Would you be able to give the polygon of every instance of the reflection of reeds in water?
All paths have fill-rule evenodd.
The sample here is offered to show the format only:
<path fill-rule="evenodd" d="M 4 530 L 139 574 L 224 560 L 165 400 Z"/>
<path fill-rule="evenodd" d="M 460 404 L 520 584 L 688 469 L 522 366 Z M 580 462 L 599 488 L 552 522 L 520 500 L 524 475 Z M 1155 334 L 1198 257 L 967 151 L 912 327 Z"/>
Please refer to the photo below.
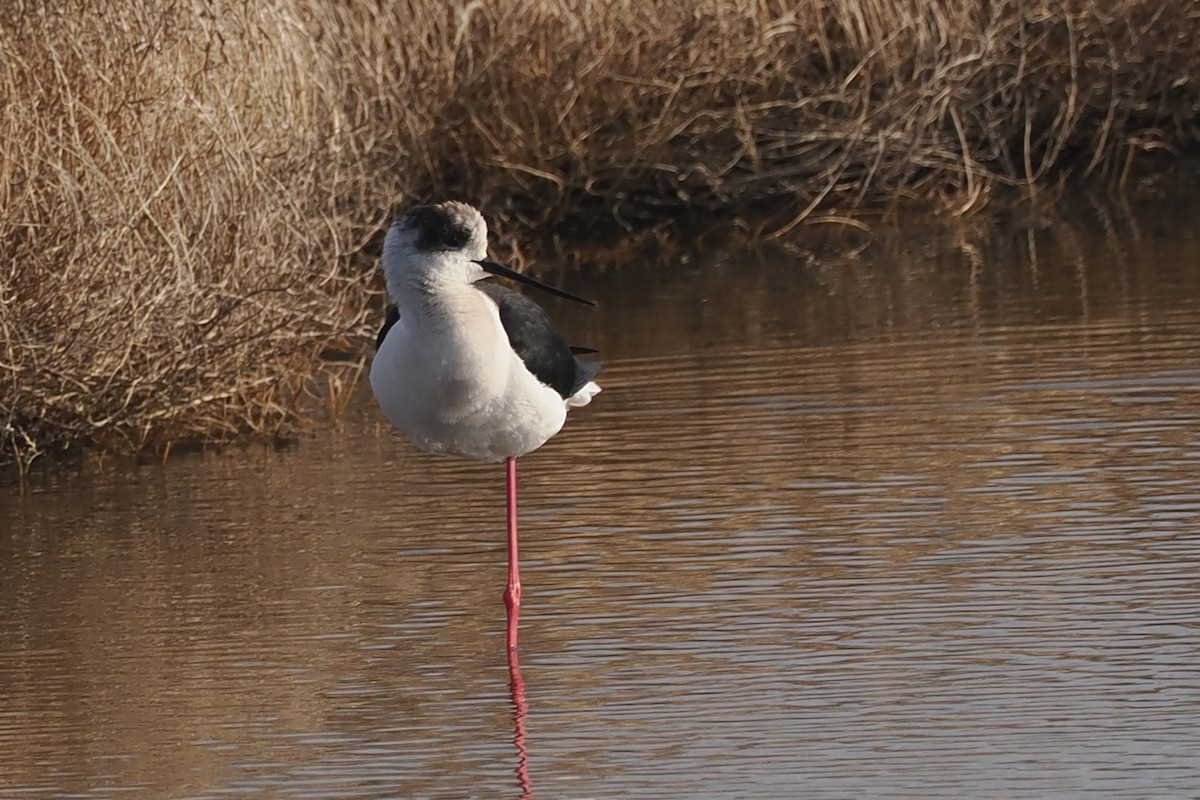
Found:
<path fill-rule="evenodd" d="M 959 241 L 921 237 L 814 268 L 804 282 L 790 281 L 794 258 L 756 265 L 726 258 L 690 276 L 651 275 L 655 293 L 627 292 L 628 271 L 611 273 L 610 317 L 585 315 L 581 340 L 606 343 L 606 394 L 528 461 L 522 479 L 530 776 L 544 792 L 565 776 L 591 786 L 652 764 L 646 786 L 681 779 L 678 743 L 692 737 L 734 745 L 735 758 L 780 764 L 752 746 L 763 735 L 789 753 L 814 730 L 854 736 L 872 727 L 838 715 L 846 705 L 885 715 L 897 704 L 944 712 L 983 694 L 1003 710 L 966 729 L 985 753 L 1030 731 L 1022 715 L 1092 719 L 1091 646 L 1120 649 L 1138 671 L 1156 674 L 1143 629 L 1177 620 L 1174 667 L 1188 676 L 1184 622 L 1194 616 L 1186 565 L 1196 528 L 1195 308 L 1200 275 L 1145 219 L 1106 236 L 1087 226 L 971 237 L 979 263 L 958 257 Z M 11 537 L 0 536 L 0 620 L 13 632 L 0 704 L 11 703 L 7 767 L 20 786 L 51 774 L 65 791 L 85 791 L 98 768 L 127 784 L 200 793 L 259 781 L 263 792 L 331 780 L 335 792 L 370 774 L 390 796 L 427 796 L 469 779 L 510 791 L 521 756 L 525 701 L 515 663 L 503 672 L 504 489 L 500 467 L 426 456 L 370 422 L 292 452 L 184 459 L 89 489 L 33 493 Z M 1079 682 L 1034 660 L 995 671 L 1006 652 L 1035 653 L 1078 670 Z M 1102 687 L 1123 704 L 1129 683 L 1115 679 Z M 930 664 L 955 680 L 929 682 Z M 1060 701 L 1071 685 L 1086 702 Z M 1166 714 L 1171 734 L 1188 727 Z"/>
<path fill-rule="evenodd" d="M 344 336 L 365 334 L 366 270 L 347 265 L 393 207 L 429 197 L 466 196 L 485 208 L 507 238 L 544 225 L 567 235 L 697 207 L 731 213 L 770 200 L 783 227 L 817 208 L 853 206 L 882 196 L 948 196 L 962 209 L 977 205 L 997 182 L 1035 187 L 1066 163 L 1119 175 L 1133 154 L 1194 143 L 1200 96 L 1200 8 L 1188 0 L 1057 3 L 879 0 L 849 2 L 616 4 L 591 0 L 503 5 L 293 3 L 210 5 L 149 0 L 63 8 L 17 4 L 0 14 L 0 257 L 0 458 L 26 460 L 41 451 L 76 442 L 164 447 L 181 438 L 277 432 L 294 420 L 321 351 Z"/>

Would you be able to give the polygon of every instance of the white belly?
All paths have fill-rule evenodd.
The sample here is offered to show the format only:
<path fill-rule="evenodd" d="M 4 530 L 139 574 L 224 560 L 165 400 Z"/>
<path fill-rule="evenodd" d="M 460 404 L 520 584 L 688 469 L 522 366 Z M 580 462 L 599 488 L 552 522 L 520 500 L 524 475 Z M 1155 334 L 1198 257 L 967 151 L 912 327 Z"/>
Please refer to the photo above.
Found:
<path fill-rule="evenodd" d="M 475 294 L 465 306 L 445 315 L 403 314 L 387 335 L 372 364 L 369 378 L 376 398 L 386 417 L 419 447 L 430 452 L 454 454 L 475 459 L 494 461 L 520 456 L 539 447 L 562 428 L 566 414 L 566 404 L 558 393 L 538 381 L 510 348 L 494 305 L 472 289 Z"/>

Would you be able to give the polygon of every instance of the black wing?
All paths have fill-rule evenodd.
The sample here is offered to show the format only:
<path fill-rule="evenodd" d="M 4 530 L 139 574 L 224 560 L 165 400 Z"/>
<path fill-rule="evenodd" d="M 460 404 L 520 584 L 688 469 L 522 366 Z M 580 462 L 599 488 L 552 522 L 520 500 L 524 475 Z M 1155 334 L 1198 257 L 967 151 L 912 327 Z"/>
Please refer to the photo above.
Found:
<path fill-rule="evenodd" d="M 547 313 L 536 303 L 518 292 L 496 284 L 481 281 L 474 284 L 498 305 L 501 323 L 507 334 L 511 346 L 533 375 L 560 394 L 564 399 L 569 397 L 580 387 L 580 379 L 585 371 Z"/>
<path fill-rule="evenodd" d="M 590 354 L 598 352 L 592 348 L 568 346 L 547 313 L 533 301 L 517 292 L 495 284 L 481 282 L 474 285 L 497 302 L 502 325 L 505 329 L 511 346 L 534 376 L 557 392 L 565 399 L 569 397 L 595 375 L 597 368 L 596 364 L 577 360 L 574 354 Z M 387 334 L 400 318 L 399 310 L 393 306 L 388 308 L 385 321 L 377 336 L 376 351 L 382 346 Z"/>

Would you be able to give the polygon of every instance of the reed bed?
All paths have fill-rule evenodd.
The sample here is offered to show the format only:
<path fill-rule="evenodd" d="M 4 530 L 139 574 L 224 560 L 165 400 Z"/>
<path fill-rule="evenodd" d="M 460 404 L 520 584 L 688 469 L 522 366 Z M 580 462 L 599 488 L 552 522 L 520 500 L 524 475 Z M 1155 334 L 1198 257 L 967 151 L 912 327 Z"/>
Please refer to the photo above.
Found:
<path fill-rule="evenodd" d="M 779 235 L 807 221 L 910 197 L 965 213 L 984 206 L 998 186 L 1033 195 L 1065 177 L 1098 174 L 1119 183 L 1147 152 L 1180 153 L 1200 142 L 1200 5 L 1191 0 L 816 0 L 797 2 L 570 0 L 343 2 L 332 0 L 156 0 L 47 3 L 0 0 L 0 459 L 24 465 L 41 453 L 82 445 L 164 451 L 177 441 L 288 434 L 322 398 L 340 397 L 361 366 L 360 352 L 380 306 L 368 247 L 397 208 L 434 198 L 465 198 L 483 207 L 509 256 L 524 261 L 516 241 L 589 241 L 697 211 L 768 217 Z M 321 358 L 335 347 L 349 358 Z"/>

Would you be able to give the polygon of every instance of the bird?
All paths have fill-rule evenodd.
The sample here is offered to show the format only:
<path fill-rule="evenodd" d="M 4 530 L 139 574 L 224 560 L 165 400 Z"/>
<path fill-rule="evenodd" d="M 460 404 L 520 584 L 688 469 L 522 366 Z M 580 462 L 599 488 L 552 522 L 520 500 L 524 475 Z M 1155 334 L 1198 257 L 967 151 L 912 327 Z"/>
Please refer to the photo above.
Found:
<path fill-rule="evenodd" d="M 487 258 L 487 224 L 478 209 L 466 203 L 453 201 L 411 208 L 391 224 L 385 236 L 380 264 L 393 305 L 378 336 L 369 375 L 372 391 L 385 417 L 421 450 L 505 464 L 509 575 L 503 598 L 509 614 L 508 649 L 515 653 L 521 593 L 517 539 L 516 459 L 542 446 L 563 427 L 568 410 L 588 405 L 601 388 L 594 380 L 600 365 L 577 356 L 596 351 L 569 346 L 545 309 L 521 293 L 484 280 L 495 274 L 580 303 L 595 305 L 591 301 L 531 278 Z"/>

